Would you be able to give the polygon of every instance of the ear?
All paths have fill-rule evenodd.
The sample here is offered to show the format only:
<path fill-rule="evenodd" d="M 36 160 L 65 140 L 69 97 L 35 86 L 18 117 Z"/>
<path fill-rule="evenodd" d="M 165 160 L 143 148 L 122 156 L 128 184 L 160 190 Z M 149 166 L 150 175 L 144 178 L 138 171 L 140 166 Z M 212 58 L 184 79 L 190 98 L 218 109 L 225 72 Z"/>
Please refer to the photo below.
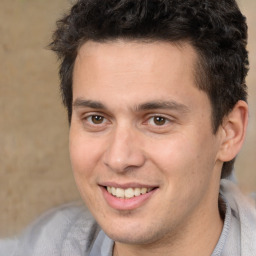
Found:
<path fill-rule="evenodd" d="M 222 134 L 221 144 L 218 156 L 218 159 L 222 161 L 222 162 L 226 162 L 231 160 L 236 157 L 242 146 L 244 141 L 248 122 L 248 106 L 245 101 L 240 100 L 236 104 L 230 113 L 225 117 L 221 126 Z"/>

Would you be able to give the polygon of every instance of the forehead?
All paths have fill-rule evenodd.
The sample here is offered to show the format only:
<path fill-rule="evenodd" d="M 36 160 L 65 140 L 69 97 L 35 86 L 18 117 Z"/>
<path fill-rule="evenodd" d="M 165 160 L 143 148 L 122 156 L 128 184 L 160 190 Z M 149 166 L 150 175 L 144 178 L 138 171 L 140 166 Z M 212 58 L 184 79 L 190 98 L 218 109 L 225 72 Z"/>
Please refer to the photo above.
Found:
<path fill-rule="evenodd" d="M 158 100 L 171 100 L 182 103 L 186 95 L 187 101 L 198 95 L 199 90 L 196 84 L 195 73 L 195 69 L 197 61 L 197 54 L 193 47 L 186 43 L 174 44 L 167 42 L 144 42 L 119 40 L 101 43 L 89 41 L 82 45 L 78 52 L 73 73 L 73 102 L 78 98 L 85 98 L 91 100 L 104 101 L 115 98 L 116 102 L 123 103 L 127 102 L 137 104 L 147 101 Z"/>
<path fill-rule="evenodd" d="M 185 73 L 189 74 L 191 79 L 195 80 L 195 69 L 198 57 L 196 52 L 192 46 L 187 43 L 183 43 L 175 44 L 162 41 L 150 42 L 121 40 L 117 40 L 101 43 L 99 42 L 89 41 L 85 43 L 79 48 L 77 57 L 75 61 L 74 78 L 75 80 L 77 75 L 80 75 L 81 70 L 83 74 L 89 69 L 95 72 L 94 76 L 99 73 L 102 76 L 108 73 L 112 75 L 114 70 L 117 76 L 118 72 L 122 73 L 127 73 L 131 72 L 130 76 L 132 79 L 132 72 L 135 72 L 143 74 L 154 74 L 155 78 L 166 78 L 170 75 L 176 74 L 176 77 Z"/>
<path fill-rule="evenodd" d="M 147 62 L 142 63 L 144 67 L 147 64 L 153 64 L 149 61 L 160 61 L 162 62 L 170 58 L 173 60 L 180 61 L 182 57 L 185 57 L 187 62 L 189 58 L 192 63 L 196 64 L 197 60 L 197 54 L 194 48 L 189 44 L 185 42 L 180 42 L 174 43 L 162 41 L 146 41 L 132 40 L 116 39 L 118 40 L 102 42 L 89 41 L 83 44 L 78 50 L 77 58 L 76 59 L 76 63 L 86 59 L 94 58 L 95 61 L 99 60 L 99 58 L 104 59 L 104 61 L 112 62 L 119 60 L 124 64 L 133 66 L 141 63 L 141 58 L 147 59 Z M 133 56 L 137 56 L 137 62 L 135 57 Z M 96 64 L 100 65 L 100 62 Z"/>

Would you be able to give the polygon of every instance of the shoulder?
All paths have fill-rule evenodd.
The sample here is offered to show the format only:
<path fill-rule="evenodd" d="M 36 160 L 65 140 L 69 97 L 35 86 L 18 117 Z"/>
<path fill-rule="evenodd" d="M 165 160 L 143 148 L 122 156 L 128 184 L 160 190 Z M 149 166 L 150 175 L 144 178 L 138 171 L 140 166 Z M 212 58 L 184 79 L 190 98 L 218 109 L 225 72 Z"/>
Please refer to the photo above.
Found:
<path fill-rule="evenodd" d="M 25 230 L 20 237 L 13 240 L 7 240 L 0 242 L 0 255 L 13 256 L 41 256 L 45 255 L 52 256 L 63 255 L 61 256 L 70 255 L 87 255 L 99 231 L 99 227 L 87 209 L 83 205 L 82 203 L 71 203 L 56 208 L 49 211 L 44 214 Z M 1 250 L 6 250 L 7 253 L 3 254 Z"/>
<path fill-rule="evenodd" d="M 256 211 L 255 202 L 242 194 L 236 185 L 231 181 L 225 180 L 221 180 L 221 193 L 224 197 L 228 204 L 231 209 L 232 215 L 232 224 L 231 222 L 234 237 L 238 237 L 236 243 L 240 243 L 241 251 L 242 256 L 252 255 L 256 255 Z"/>

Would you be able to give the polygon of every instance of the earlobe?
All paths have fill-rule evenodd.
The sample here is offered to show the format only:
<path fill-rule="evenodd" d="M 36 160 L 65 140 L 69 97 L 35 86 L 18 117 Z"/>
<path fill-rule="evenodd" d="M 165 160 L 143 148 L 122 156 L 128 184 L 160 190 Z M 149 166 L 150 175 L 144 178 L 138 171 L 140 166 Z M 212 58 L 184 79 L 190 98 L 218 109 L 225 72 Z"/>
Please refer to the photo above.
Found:
<path fill-rule="evenodd" d="M 245 137 L 248 121 L 248 106 L 246 102 L 241 100 L 236 103 L 236 104 L 230 113 L 224 118 L 221 129 L 222 129 L 222 138 L 221 145 L 219 153 L 219 160 L 226 162 L 232 160 L 237 155 L 241 148 L 243 144 Z"/>

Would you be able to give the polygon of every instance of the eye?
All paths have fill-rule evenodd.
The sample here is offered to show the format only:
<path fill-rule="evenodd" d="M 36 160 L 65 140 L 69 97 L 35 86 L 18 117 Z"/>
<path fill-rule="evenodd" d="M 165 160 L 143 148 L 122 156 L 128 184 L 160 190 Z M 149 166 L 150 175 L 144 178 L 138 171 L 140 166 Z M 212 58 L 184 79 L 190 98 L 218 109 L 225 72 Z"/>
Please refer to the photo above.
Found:
<path fill-rule="evenodd" d="M 151 125 L 158 126 L 162 126 L 168 123 L 169 121 L 168 119 L 162 116 L 155 116 L 151 117 L 148 121 L 148 123 Z"/>
<path fill-rule="evenodd" d="M 97 132 L 106 130 L 111 124 L 111 119 L 105 114 L 89 112 L 84 115 L 81 116 L 81 124 L 82 124 L 84 129 L 89 132 Z"/>
<path fill-rule="evenodd" d="M 104 123 L 105 121 L 106 123 L 106 119 L 102 116 L 98 115 L 93 115 L 89 116 L 86 118 L 88 122 L 94 125 L 99 125 Z"/>

